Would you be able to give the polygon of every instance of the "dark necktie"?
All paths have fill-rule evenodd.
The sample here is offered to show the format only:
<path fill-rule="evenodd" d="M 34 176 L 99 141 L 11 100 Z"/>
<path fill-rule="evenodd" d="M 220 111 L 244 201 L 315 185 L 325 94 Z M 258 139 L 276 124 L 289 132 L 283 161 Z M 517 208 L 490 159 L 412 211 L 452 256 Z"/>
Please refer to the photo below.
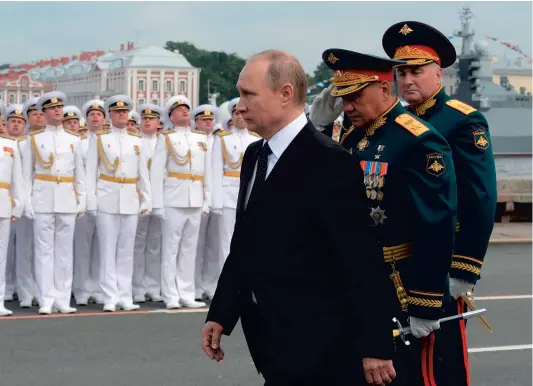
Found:
<path fill-rule="evenodd" d="M 256 174 L 254 182 L 247 206 L 248 207 L 253 204 L 256 200 L 266 179 L 267 170 L 268 164 L 268 157 L 272 152 L 267 141 L 260 150 L 257 162 L 257 167 Z"/>

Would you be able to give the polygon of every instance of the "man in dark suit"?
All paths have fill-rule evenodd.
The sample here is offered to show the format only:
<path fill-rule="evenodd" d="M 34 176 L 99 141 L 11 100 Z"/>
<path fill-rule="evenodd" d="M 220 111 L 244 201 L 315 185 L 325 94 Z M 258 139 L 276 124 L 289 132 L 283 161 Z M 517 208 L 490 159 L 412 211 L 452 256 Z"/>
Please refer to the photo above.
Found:
<path fill-rule="evenodd" d="M 202 334 L 203 351 L 212 359 L 219 361 L 225 356 L 220 344 L 221 334 L 230 335 L 240 317 L 252 359 L 269 386 L 293 385 L 348 386 L 369 384 L 386 385 L 396 376 L 391 359 L 393 352 L 392 329 L 388 292 L 394 290 L 382 260 L 381 251 L 370 225 L 372 219 L 367 208 L 362 171 L 354 157 L 332 140 L 321 134 L 306 118 L 304 109 L 307 84 L 304 70 L 295 57 L 280 51 L 266 51 L 251 58 L 242 71 L 237 86 L 240 93 L 239 111 L 243 114 L 249 128 L 264 138 L 250 145 L 245 153 L 241 171 L 236 223 L 230 250 Z"/>

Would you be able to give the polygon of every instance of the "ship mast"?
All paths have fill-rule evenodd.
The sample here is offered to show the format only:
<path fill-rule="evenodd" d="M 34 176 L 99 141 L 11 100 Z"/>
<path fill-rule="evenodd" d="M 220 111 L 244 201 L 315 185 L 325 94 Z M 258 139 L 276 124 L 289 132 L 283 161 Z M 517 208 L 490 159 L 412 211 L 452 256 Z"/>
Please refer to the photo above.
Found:
<path fill-rule="evenodd" d="M 472 51 L 473 42 L 475 33 L 471 30 L 470 23 L 470 19 L 475 16 L 470 9 L 471 8 L 464 6 L 460 13 L 460 17 L 462 29 L 459 31 L 454 32 L 454 36 L 462 38 L 461 56 L 469 55 Z"/>

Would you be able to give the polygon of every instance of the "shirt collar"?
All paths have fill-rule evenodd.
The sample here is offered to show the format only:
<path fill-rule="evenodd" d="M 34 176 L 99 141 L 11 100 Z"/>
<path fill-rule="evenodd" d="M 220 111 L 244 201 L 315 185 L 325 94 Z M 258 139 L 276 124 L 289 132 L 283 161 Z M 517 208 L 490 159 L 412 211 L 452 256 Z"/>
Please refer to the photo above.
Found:
<path fill-rule="evenodd" d="M 270 148 L 275 156 L 279 159 L 282 154 L 307 123 L 307 118 L 304 112 L 298 117 L 285 127 L 276 133 L 268 142 Z M 263 145 L 264 143 L 267 141 L 263 141 Z"/>

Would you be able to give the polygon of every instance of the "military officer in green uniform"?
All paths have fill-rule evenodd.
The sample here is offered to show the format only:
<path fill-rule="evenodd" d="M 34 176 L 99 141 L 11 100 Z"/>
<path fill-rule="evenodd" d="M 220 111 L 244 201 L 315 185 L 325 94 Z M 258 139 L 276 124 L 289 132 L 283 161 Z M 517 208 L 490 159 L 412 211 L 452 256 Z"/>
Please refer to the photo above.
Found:
<path fill-rule="evenodd" d="M 399 99 L 392 95 L 393 67 L 406 62 L 381 58 L 340 49 L 328 49 L 323 54 L 323 60 L 334 72 L 332 96 L 342 98 L 344 114 L 354 125 L 343 135 L 340 142 L 353 156 L 357 157 L 363 170 L 368 202 L 368 215 L 378 235 L 383 251 L 384 264 L 388 265 L 391 281 L 390 302 L 383 306 L 391 308 L 390 314 L 406 325 L 408 316 L 414 338 L 409 347 L 397 341 L 394 365 L 397 370 L 397 378 L 393 384 L 411 386 L 424 385 L 431 367 L 433 345 L 440 326 L 438 320 L 442 315 L 442 305 L 449 297 L 448 273 L 451 262 L 456 220 L 456 191 L 455 174 L 450 147 L 441 134 L 431 126 L 403 108 Z"/>
<path fill-rule="evenodd" d="M 453 65 L 456 60 L 455 48 L 444 35 L 432 27 L 422 23 L 413 21 L 404 21 L 391 26 L 383 36 L 383 47 L 389 57 L 407 62 L 397 68 L 397 85 L 402 98 L 410 104 L 408 110 L 432 125 L 446 138 L 452 150 L 458 190 L 458 215 L 457 230 L 450 272 L 450 291 L 453 299 L 446 310 L 449 315 L 464 312 L 464 301 L 460 297 L 473 289 L 480 276 L 480 272 L 493 228 L 497 199 L 497 188 L 495 166 L 488 125 L 484 116 L 474 108 L 447 95 L 442 85 L 442 69 Z M 464 386 L 469 384 L 469 371 L 466 342 L 465 321 L 449 323 L 442 330 L 443 344 L 448 347 L 445 354 L 448 367 L 440 374 L 435 374 L 439 379 L 438 385 Z"/>

